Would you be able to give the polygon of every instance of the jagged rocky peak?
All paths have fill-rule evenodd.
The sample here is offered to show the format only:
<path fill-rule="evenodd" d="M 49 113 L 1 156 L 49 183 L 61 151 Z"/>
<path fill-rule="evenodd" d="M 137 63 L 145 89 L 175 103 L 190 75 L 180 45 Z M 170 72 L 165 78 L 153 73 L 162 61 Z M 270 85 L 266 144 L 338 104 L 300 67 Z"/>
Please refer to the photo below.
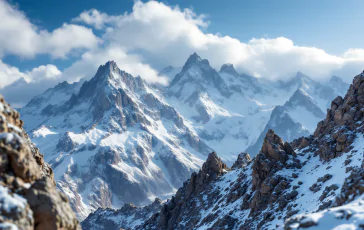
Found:
<path fill-rule="evenodd" d="M 106 71 L 110 71 L 111 72 L 119 69 L 116 63 L 116 62 L 111 60 L 111 61 L 106 62 L 104 65 L 100 65 L 97 71 L 96 76 L 99 76 L 99 73 L 102 74 L 106 72 Z"/>
<path fill-rule="evenodd" d="M 115 61 L 109 61 L 104 64 L 105 65 L 100 65 L 97 71 L 95 76 L 88 82 L 85 82 L 92 85 L 98 84 L 100 82 L 110 82 L 110 80 L 115 82 L 123 81 L 126 85 L 126 86 L 130 88 L 130 90 L 134 91 L 137 89 L 144 89 L 144 85 L 143 84 L 144 82 L 140 76 L 134 77 L 130 74 L 120 69 L 117 65 Z"/>
<path fill-rule="evenodd" d="M 234 76 L 239 76 L 239 75 L 235 69 L 233 64 L 227 63 L 228 64 L 223 64 L 220 69 L 220 72 L 224 72 L 230 74 Z"/>
<path fill-rule="evenodd" d="M 299 160 L 295 158 L 296 154 L 293 149 L 291 145 L 287 142 L 284 143 L 282 139 L 277 135 L 275 134 L 273 130 L 269 130 L 266 135 L 262 148 L 260 152 L 256 157 L 253 164 L 252 181 L 253 185 L 253 189 L 259 190 L 262 183 L 268 178 L 276 172 L 284 168 L 289 167 L 301 167 Z M 290 157 L 293 161 L 289 164 L 287 162 Z"/>
<path fill-rule="evenodd" d="M 201 62 L 202 60 L 200 56 L 195 52 L 194 53 L 190 55 L 185 64 L 185 65 L 189 65 Z"/>
<path fill-rule="evenodd" d="M 317 117 L 322 119 L 325 115 L 324 113 L 318 106 L 312 97 L 306 92 L 302 89 L 301 88 L 297 89 L 291 97 L 285 104 L 284 106 L 287 106 L 291 108 L 295 108 L 299 106 L 305 108 Z"/>
<path fill-rule="evenodd" d="M 160 71 L 158 75 L 163 76 L 163 75 L 167 75 L 168 76 L 170 72 L 172 72 L 175 68 L 173 66 L 169 65 L 168 66 L 164 68 Z M 173 77 L 175 76 L 171 76 L 169 77 Z"/>
<path fill-rule="evenodd" d="M 0 94 L 0 204 L 0 229 L 80 229 L 77 219 L 71 208 L 65 195 L 61 193 L 56 189 L 51 168 L 44 162 L 43 155 L 39 153 L 38 149 L 30 142 L 28 137 L 22 128 L 23 123 L 20 119 L 19 113 L 11 108 Z"/>
<path fill-rule="evenodd" d="M 291 101 L 295 101 L 299 102 L 298 101 L 310 99 L 311 101 L 313 100 L 303 89 L 299 88 L 298 88 L 291 97 L 290 100 Z"/>
<path fill-rule="evenodd" d="M 276 160 L 277 161 L 284 162 L 288 159 L 288 155 L 294 155 L 295 157 L 295 151 L 294 153 L 293 149 L 289 143 L 287 142 L 284 143 L 282 139 L 277 135 L 276 135 L 272 129 L 269 129 L 267 133 L 261 150 L 261 154 L 263 154 L 268 157 L 267 158 Z"/>
<path fill-rule="evenodd" d="M 330 81 L 328 82 L 333 83 L 342 83 L 343 81 L 341 78 L 335 75 L 333 75 L 330 79 Z"/>
<path fill-rule="evenodd" d="M 234 163 L 231 168 L 234 169 L 242 168 L 246 166 L 251 162 L 251 158 L 249 154 L 247 153 L 240 153 L 238 156 L 237 160 Z"/>
<path fill-rule="evenodd" d="M 339 156 L 344 152 L 350 151 L 351 147 L 350 147 L 355 138 L 355 136 L 352 131 L 356 130 L 359 132 L 363 133 L 363 128 L 362 124 L 364 120 L 364 72 L 355 77 L 344 98 L 340 96 L 336 97 L 331 103 L 331 107 L 328 111 L 325 120 L 319 122 L 313 136 L 317 139 L 319 150 L 315 153 L 320 155 L 321 159 L 328 160 Z"/>
<path fill-rule="evenodd" d="M 190 55 L 182 69 L 182 71 L 186 71 L 187 70 L 194 65 L 206 66 L 210 66 L 209 63 L 210 62 L 206 59 L 202 59 L 195 51 L 194 53 Z"/>
<path fill-rule="evenodd" d="M 209 183 L 229 170 L 230 170 L 226 165 L 226 164 L 222 162 L 221 158 L 219 158 L 215 152 L 213 152 L 208 155 L 208 157 L 206 161 L 202 166 L 201 170 L 197 173 L 196 172 L 192 173 L 190 180 L 188 181 L 187 190 L 186 194 L 190 195 L 195 192 L 202 191 L 206 186 Z"/>
<path fill-rule="evenodd" d="M 202 168 L 202 172 L 205 173 L 210 173 L 212 172 L 217 174 L 220 175 L 224 172 L 223 171 L 228 169 L 228 168 L 225 163 L 222 162 L 221 158 L 219 158 L 215 152 L 213 152 L 209 154 L 207 159 L 205 163 L 203 164 Z"/>
<path fill-rule="evenodd" d="M 200 195 L 201 193 L 211 189 L 209 186 L 212 184 L 229 170 L 231 170 L 222 161 L 214 151 L 208 155 L 207 161 L 203 165 L 201 170 L 197 173 L 196 172 L 192 173 L 190 179 L 185 182 L 181 188 L 177 191 L 176 195 L 164 204 L 160 212 L 153 216 L 142 225 L 137 228 L 140 229 L 177 229 L 174 227 L 178 226 L 181 217 L 185 214 L 184 211 L 190 209 L 195 211 L 199 210 L 199 204 L 194 199 L 195 197 Z M 198 218 L 192 214 L 191 212 L 191 218 Z M 152 227 L 157 224 L 156 228 Z M 194 220 L 199 222 L 199 219 Z"/>
<path fill-rule="evenodd" d="M 269 130 L 266 135 L 261 151 L 256 157 L 252 166 L 252 182 L 253 188 L 256 192 L 251 200 L 249 204 L 251 211 L 250 215 L 253 216 L 260 212 L 268 207 L 268 205 L 276 202 L 279 203 L 278 210 L 283 210 L 287 204 L 287 200 L 288 200 L 297 195 L 295 191 L 294 194 L 286 192 L 289 187 L 290 178 L 276 173 L 283 169 L 295 168 L 300 169 L 301 167 L 301 162 L 296 158 L 296 154 L 291 146 L 288 142 L 284 142 L 279 136 L 275 134 L 273 130 Z"/>
<path fill-rule="evenodd" d="M 187 99 L 186 101 L 190 103 L 194 100 L 194 102 L 199 101 L 197 97 L 199 96 L 201 92 L 206 92 L 213 87 L 217 89 L 223 96 L 228 97 L 232 95 L 228 88 L 226 84 L 222 78 L 217 72 L 217 71 L 210 66 L 209 61 L 205 59 L 201 59 L 201 57 L 194 52 L 187 60 L 180 73 L 177 74 L 171 83 L 169 90 L 169 94 L 181 98 Z"/>
<path fill-rule="evenodd" d="M 288 87 L 305 87 L 308 83 L 309 85 L 313 84 L 313 85 L 317 84 L 317 83 L 313 81 L 310 77 L 306 75 L 301 72 L 297 72 L 295 76 L 286 82 L 282 82 L 284 83 L 282 84 L 283 88 Z"/>

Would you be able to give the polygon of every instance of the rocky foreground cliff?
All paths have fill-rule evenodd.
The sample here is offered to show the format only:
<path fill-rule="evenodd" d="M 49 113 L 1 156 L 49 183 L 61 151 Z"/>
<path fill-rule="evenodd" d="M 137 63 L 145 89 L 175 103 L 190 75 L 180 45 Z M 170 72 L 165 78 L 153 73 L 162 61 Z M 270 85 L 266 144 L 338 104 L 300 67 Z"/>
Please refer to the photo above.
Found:
<path fill-rule="evenodd" d="M 27 135 L 22 128 L 23 123 L 20 119 L 19 113 L 11 108 L 0 94 L 0 229 L 22 229 L 26 230 L 31 229 L 47 230 L 54 229 L 81 229 L 74 213 L 69 204 L 67 197 L 63 194 L 56 190 L 52 169 L 44 162 L 43 155 L 39 153 L 38 149 L 31 143 Z"/>
<path fill-rule="evenodd" d="M 297 139 L 290 143 L 284 141 L 272 130 L 268 130 L 259 154 L 251 160 L 249 154 L 241 154 L 232 168 L 228 168 L 214 152 L 209 155 L 201 170 L 197 173 L 193 173 L 173 197 L 164 204 L 160 210 L 138 226 L 118 225 L 118 227 L 129 229 L 243 229 L 304 229 L 308 228 L 323 229 L 364 229 L 364 165 L 363 161 L 364 139 L 364 73 L 356 76 L 345 97 L 338 97 L 333 101 L 325 119 L 319 123 L 313 135 Z"/>

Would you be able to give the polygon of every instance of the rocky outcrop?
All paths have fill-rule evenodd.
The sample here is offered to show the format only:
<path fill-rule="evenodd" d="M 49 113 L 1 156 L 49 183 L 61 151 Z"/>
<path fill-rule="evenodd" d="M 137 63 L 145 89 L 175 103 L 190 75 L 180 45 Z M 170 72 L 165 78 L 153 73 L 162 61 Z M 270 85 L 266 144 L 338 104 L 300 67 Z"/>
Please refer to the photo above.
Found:
<path fill-rule="evenodd" d="M 242 168 L 246 166 L 252 161 L 250 155 L 247 153 L 240 153 L 238 156 L 237 160 L 234 163 L 231 168 L 234 169 Z"/>
<path fill-rule="evenodd" d="M 215 152 L 209 154 L 207 159 L 198 173 L 194 172 L 189 180 L 185 182 L 183 186 L 177 192 L 175 196 L 162 207 L 161 211 L 152 217 L 142 225 L 137 228 L 140 229 L 161 229 L 179 229 L 179 222 L 184 215 L 186 210 L 191 210 L 191 215 L 194 220 L 189 223 L 189 227 L 191 228 L 196 225 L 199 220 L 198 217 L 192 214 L 199 212 L 197 201 L 193 199 L 199 194 L 204 191 L 209 190 L 209 185 L 230 169 L 222 162 Z M 217 194 L 215 194 L 210 198 L 212 201 Z"/>
<path fill-rule="evenodd" d="M 42 155 L 34 145 L 30 143 L 28 137 L 23 131 L 19 113 L 11 108 L 0 95 L 0 224 L 0 228 L 8 229 L 15 225 L 21 229 L 80 229 L 78 222 L 65 196 L 56 190 L 51 168 L 45 163 Z"/>
<path fill-rule="evenodd" d="M 119 69 L 114 61 L 110 61 L 100 66 L 95 76 L 88 81 L 78 83 L 78 87 L 74 87 L 72 93 L 63 87 L 56 87 L 48 90 L 48 94 L 39 96 L 38 107 L 45 108 L 49 106 L 54 113 L 50 115 L 41 113 L 36 109 L 36 101 L 31 102 L 32 107 L 26 106 L 22 110 L 25 115 L 24 120 L 31 125 L 26 127 L 34 141 L 45 153 L 46 159 L 57 173 L 56 177 L 58 189 L 67 194 L 72 206 L 80 220 L 86 218 L 90 212 L 95 211 L 99 208 L 116 207 L 122 203 L 130 202 L 138 206 L 148 205 L 151 197 L 163 197 L 180 187 L 185 180 L 189 178 L 192 172 L 198 170 L 203 162 L 200 158 L 209 154 L 212 150 L 199 138 L 197 134 L 186 122 L 183 117 L 141 78 L 133 76 Z M 46 100 L 48 95 L 52 95 L 53 100 Z M 62 102 L 58 102 L 58 98 L 62 98 Z"/>
<path fill-rule="evenodd" d="M 241 153 L 231 169 L 226 168 L 214 153 L 210 154 L 208 159 L 199 173 L 195 173 L 162 208 L 160 212 L 155 214 L 142 225 L 138 226 L 137 229 L 237 229 L 243 230 L 254 229 L 297 229 L 313 227 L 321 229 L 331 229 L 338 226 L 346 229 L 349 223 L 355 230 L 364 227 L 361 223 L 363 214 L 362 202 L 364 193 L 363 180 L 363 137 L 362 120 L 357 120 L 362 116 L 353 117 L 353 121 L 342 121 L 330 116 L 333 110 L 329 110 L 329 116 L 317 127 L 318 132 L 311 136 L 298 138 L 291 143 L 285 142 L 272 130 L 267 131 L 259 154 L 249 164 L 250 158 L 248 154 Z M 347 156 L 339 154 L 333 162 L 320 153 L 327 141 L 331 143 L 347 143 Z M 361 82 L 362 75 L 356 77 L 353 84 L 344 99 L 337 99 L 332 103 L 339 104 L 336 109 L 341 108 L 352 95 L 356 95 L 356 102 L 350 106 L 355 108 L 364 106 L 358 100 Z"/>
<path fill-rule="evenodd" d="M 257 141 L 246 150 L 248 152 L 253 156 L 259 153 L 261 146 L 263 145 L 266 134 L 270 129 L 274 130 L 279 136 L 287 141 L 291 141 L 295 138 L 302 136 L 306 136 L 310 134 L 309 131 L 304 129 L 301 123 L 295 122 L 289 114 L 286 107 L 282 106 L 276 106 L 273 110 L 270 119 L 266 125 L 263 131 L 258 138 Z"/>
<path fill-rule="evenodd" d="M 346 178 L 344 183 L 341 189 L 340 195 L 337 197 L 335 202 L 333 206 L 340 206 L 348 203 L 352 201 L 364 193 L 364 167 L 360 168 L 357 168 L 352 171 L 349 177 Z"/>
<path fill-rule="evenodd" d="M 320 155 L 320 158 L 326 161 L 341 155 L 341 154 L 350 150 L 350 146 L 355 138 L 354 130 L 363 133 L 363 128 L 362 123 L 364 119 L 364 72 L 354 78 L 353 82 L 344 98 L 339 96 L 332 101 L 331 106 L 327 113 L 326 119 L 318 123 L 314 136 L 317 140 L 318 149 L 316 154 Z"/>
<path fill-rule="evenodd" d="M 141 207 L 137 207 L 132 204 L 125 204 L 122 208 L 115 210 L 109 208 L 105 209 L 100 208 L 96 211 L 88 216 L 82 223 L 82 228 L 90 230 L 98 230 L 121 229 L 133 229 L 140 223 L 144 221 L 159 211 L 162 207 L 163 203 L 160 199 L 156 198 L 154 202 L 147 206 Z"/>
<path fill-rule="evenodd" d="M 298 194 L 285 193 L 285 190 L 289 188 L 290 179 L 286 177 L 277 174 L 278 171 L 285 169 L 295 168 L 300 169 L 301 165 L 300 161 L 296 158 L 296 154 L 291 146 L 288 142 L 284 143 L 282 139 L 275 134 L 273 130 L 269 130 L 265 138 L 261 151 L 255 158 L 252 168 L 252 188 L 255 192 L 253 197 L 250 202 L 249 207 L 251 210 L 251 215 L 257 215 L 261 211 L 267 208 L 269 204 L 279 203 L 278 210 L 283 210 L 287 204 L 289 199 L 293 199 Z"/>

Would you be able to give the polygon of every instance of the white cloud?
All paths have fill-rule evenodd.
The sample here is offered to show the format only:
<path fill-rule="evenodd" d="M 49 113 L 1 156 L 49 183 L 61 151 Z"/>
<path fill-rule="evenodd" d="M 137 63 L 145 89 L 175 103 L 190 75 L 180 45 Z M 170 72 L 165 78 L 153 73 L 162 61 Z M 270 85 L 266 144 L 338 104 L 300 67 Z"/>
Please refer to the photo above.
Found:
<path fill-rule="evenodd" d="M 42 65 L 33 69 L 29 71 L 22 72 L 17 68 L 13 66 L 8 65 L 4 63 L 0 60 L 0 88 L 4 88 L 4 87 L 13 83 L 19 80 L 21 80 L 25 82 L 40 82 L 44 80 L 51 79 L 60 79 L 62 73 L 56 66 L 52 65 Z"/>
<path fill-rule="evenodd" d="M 42 65 L 33 69 L 29 71 L 21 72 L 18 68 L 8 65 L 4 63 L 0 60 L 0 92 L 6 99 L 10 103 L 15 107 L 20 107 L 27 103 L 30 99 L 39 94 L 63 80 L 62 73 L 56 66 L 52 65 Z"/>
<path fill-rule="evenodd" d="M 160 68 L 169 64 L 177 66 L 182 64 L 191 53 L 196 52 L 209 60 L 213 67 L 218 68 L 225 63 L 233 63 L 239 70 L 256 76 L 260 76 L 272 79 L 284 79 L 295 75 L 297 71 L 303 72 L 319 80 L 323 80 L 334 74 L 339 73 L 350 79 L 354 74 L 361 71 L 359 66 L 364 64 L 364 53 L 362 49 L 352 49 L 341 55 L 335 55 L 329 54 L 323 50 L 315 47 L 306 47 L 295 45 L 293 41 L 284 37 L 272 38 L 253 38 L 246 43 L 234 38 L 204 32 L 204 28 L 208 25 L 203 15 L 197 15 L 191 10 L 168 6 L 163 3 L 152 1 L 144 3 L 137 0 L 131 13 L 114 16 L 109 16 L 94 9 L 81 14 L 77 20 L 101 28 L 106 24 L 110 25 L 102 37 L 105 42 L 115 47 L 120 47 L 126 54 L 133 53 L 139 53 L 141 61 L 155 67 Z"/>
<path fill-rule="evenodd" d="M 21 78 L 27 77 L 25 76 L 27 75 L 21 72 L 20 72 L 18 68 L 11 66 L 8 65 L 4 63 L 0 60 L 0 88 L 1 88 L 12 83 L 13 82 Z"/>
<path fill-rule="evenodd" d="M 74 22 L 81 22 L 94 27 L 97 29 L 103 29 L 108 24 L 112 24 L 118 21 L 122 16 L 111 16 L 105 13 L 102 13 L 95 9 L 91 9 L 83 12 L 79 15 L 80 16 L 71 20 Z"/>
<path fill-rule="evenodd" d="M 114 46 L 110 45 L 104 48 L 96 49 L 86 52 L 82 55 L 81 59 L 72 64 L 70 67 L 64 70 L 64 76 L 66 76 L 69 81 L 77 81 L 82 78 L 89 78 L 94 76 L 98 67 L 101 64 L 103 64 L 110 60 L 114 60 L 117 64 L 119 68 L 135 76 L 139 75 L 143 77 L 147 82 L 166 84 L 168 79 L 158 76 L 158 72 L 156 71 L 148 65 L 142 63 L 138 55 L 128 54 L 119 46 Z"/>
<path fill-rule="evenodd" d="M 65 24 L 61 27 L 50 32 L 45 30 L 41 30 L 36 26 L 31 23 L 25 15 L 3 0 L 0 0 L 0 57 L 9 54 L 30 58 L 38 54 L 49 54 L 56 58 L 63 58 L 74 49 L 90 49 L 95 47 L 100 41 L 93 33 L 91 29 L 82 26 L 76 25 Z"/>
<path fill-rule="evenodd" d="M 73 51 L 79 49 L 84 50 L 74 63 L 61 73 L 55 66 L 48 65 L 24 72 L 0 62 L 0 84 L 5 85 L 17 82 L 30 82 L 34 84 L 42 81 L 53 82 L 66 80 L 75 81 L 82 77 L 91 78 L 95 73 L 98 66 L 109 60 L 115 60 L 120 68 L 134 75 L 140 75 L 149 82 L 165 83 L 166 79 L 159 77 L 156 70 L 168 65 L 181 66 L 192 52 L 196 52 L 204 58 L 208 59 L 213 67 L 217 69 L 224 63 L 233 63 L 238 70 L 255 76 L 273 79 L 284 79 L 294 76 L 296 72 L 300 71 L 318 80 L 324 80 L 335 74 L 351 81 L 352 77 L 361 71 L 364 65 L 364 49 L 354 48 L 348 50 L 341 55 L 328 54 L 325 50 L 315 47 L 307 47 L 296 45 L 292 40 L 283 37 L 271 38 L 253 38 L 249 41 L 244 42 L 234 38 L 205 32 L 208 25 L 204 15 L 197 15 L 190 9 L 182 9 L 154 1 L 144 2 L 136 1 L 131 12 L 118 15 L 109 15 L 94 9 L 82 12 L 77 18 L 72 19 L 72 23 L 81 23 L 100 30 L 101 38 L 96 37 L 90 28 L 83 26 L 65 23 L 59 28 L 52 31 L 41 30 L 28 21 L 25 15 L 4 1 L 0 0 L 0 53 L 0 57 L 9 54 L 25 57 L 33 57 L 38 54 L 49 54 L 54 58 L 64 58 Z"/>

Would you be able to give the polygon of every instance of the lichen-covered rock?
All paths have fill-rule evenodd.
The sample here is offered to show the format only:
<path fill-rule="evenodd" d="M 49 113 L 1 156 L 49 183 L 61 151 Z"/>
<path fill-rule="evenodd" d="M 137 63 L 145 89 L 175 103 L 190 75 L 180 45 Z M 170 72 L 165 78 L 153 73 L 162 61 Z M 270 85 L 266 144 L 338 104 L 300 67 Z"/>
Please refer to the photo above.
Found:
<path fill-rule="evenodd" d="M 21 229 L 81 229 L 73 212 L 70 207 L 67 199 L 63 194 L 56 190 L 53 173 L 49 165 L 44 162 L 43 156 L 35 146 L 30 141 L 27 135 L 22 128 L 23 123 L 20 119 L 19 113 L 11 108 L 0 95 L 0 224 L 0 229 L 10 229 L 15 226 Z"/>

